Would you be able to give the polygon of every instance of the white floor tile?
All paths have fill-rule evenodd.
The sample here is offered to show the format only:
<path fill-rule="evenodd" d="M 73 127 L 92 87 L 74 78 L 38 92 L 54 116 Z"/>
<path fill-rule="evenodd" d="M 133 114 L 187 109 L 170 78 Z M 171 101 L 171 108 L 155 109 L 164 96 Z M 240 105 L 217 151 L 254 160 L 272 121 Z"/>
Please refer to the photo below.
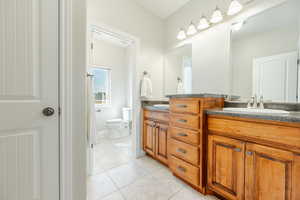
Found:
<path fill-rule="evenodd" d="M 175 194 L 170 200 L 219 200 L 216 197 L 210 196 L 209 195 L 205 196 L 193 189 L 192 188 L 184 187 L 181 191 Z"/>
<path fill-rule="evenodd" d="M 175 187 L 171 185 L 167 182 L 158 180 L 158 179 L 152 176 L 147 176 L 138 180 L 132 184 L 121 189 L 121 193 L 125 196 L 126 200 L 168 200 L 173 194 L 177 192 L 178 188 Z"/>
<path fill-rule="evenodd" d="M 101 199 L 98 200 L 125 200 L 120 192 L 115 192 Z"/>
<path fill-rule="evenodd" d="M 102 198 L 112 193 L 113 192 L 117 191 L 117 188 L 109 177 L 104 173 L 102 173 L 88 178 L 87 185 L 88 200 L 97 200 L 100 198 Z"/>
<path fill-rule="evenodd" d="M 107 171 L 108 174 L 116 185 L 117 185 L 118 188 L 121 188 L 128 185 L 133 182 L 142 177 L 143 177 L 149 173 L 144 169 L 133 162 L 131 162 L 131 163 L 123 165 L 119 167 Z"/>

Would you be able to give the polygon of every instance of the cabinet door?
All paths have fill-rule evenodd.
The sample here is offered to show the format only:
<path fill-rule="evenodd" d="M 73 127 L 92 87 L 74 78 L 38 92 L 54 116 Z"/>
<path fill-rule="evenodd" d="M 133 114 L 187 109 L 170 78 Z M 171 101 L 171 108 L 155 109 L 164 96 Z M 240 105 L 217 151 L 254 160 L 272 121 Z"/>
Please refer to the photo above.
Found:
<path fill-rule="evenodd" d="M 293 182 L 293 179 L 299 179 L 299 172 L 294 169 L 299 169 L 299 159 L 294 154 L 290 152 L 254 144 L 247 144 L 246 149 L 246 165 L 245 169 L 246 179 L 245 177 L 246 187 L 245 192 L 246 196 L 246 200 L 295 200 L 300 198 L 300 196 L 296 197 L 296 192 L 300 190 L 299 186 L 299 182 Z"/>
<path fill-rule="evenodd" d="M 166 164 L 168 164 L 168 126 L 163 124 L 158 124 L 156 130 L 156 158 L 162 162 Z"/>
<path fill-rule="evenodd" d="M 149 121 L 147 120 L 145 121 L 144 122 L 143 140 L 143 145 L 144 151 L 145 151 L 149 154 L 153 156 L 154 156 L 155 152 L 155 123 L 153 121 Z"/>
<path fill-rule="evenodd" d="M 244 199 L 244 174 L 245 144 L 241 141 L 213 135 L 209 135 L 208 146 L 208 186 L 210 189 L 231 200 L 239 200 Z"/>

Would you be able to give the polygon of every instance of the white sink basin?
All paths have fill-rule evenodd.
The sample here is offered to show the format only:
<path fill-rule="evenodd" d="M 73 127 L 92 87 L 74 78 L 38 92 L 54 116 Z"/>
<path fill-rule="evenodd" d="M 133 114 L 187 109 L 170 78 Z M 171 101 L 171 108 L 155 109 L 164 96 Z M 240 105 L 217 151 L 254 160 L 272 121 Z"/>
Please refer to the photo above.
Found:
<path fill-rule="evenodd" d="M 223 108 L 223 111 L 228 111 L 239 112 L 254 113 L 258 113 L 275 114 L 286 114 L 290 113 L 288 111 L 280 110 L 267 109 L 263 109 L 247 108 Z"/>
<path fill-rule="evenodd" d="M 160 108 L 167 109 L 170 107 L 169 104 L 155 104 L 154 107 Z"/>

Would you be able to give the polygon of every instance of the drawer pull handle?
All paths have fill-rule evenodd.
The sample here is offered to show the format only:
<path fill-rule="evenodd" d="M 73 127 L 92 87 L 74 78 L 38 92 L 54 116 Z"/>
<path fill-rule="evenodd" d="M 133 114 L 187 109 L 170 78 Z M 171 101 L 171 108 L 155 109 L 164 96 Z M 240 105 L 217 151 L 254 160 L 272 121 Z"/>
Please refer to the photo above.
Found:
<path fill-rule="evenodd" d="M 179 119 L 178 122 L 183 123 L 187 123 L 187 120 L 181 119 Z"/>
<path fill-rule="evenodd" d="M 184 167 L 180 166 L 179 166 L 176 168 L 180 171 L 185 173 L 186 171 L 186 169 Z"/>
<path fill-rule="evenodd" d="M 185 154 L 187 153 L 187 151 L 183 149 L 179 148 L 178 147 L 177 152 Z"/>
<path fill-rule="evenodd" d="M 184 104 L 177 104 L 176 107 L 181 108 L 187 108 L 188 106 Z"/>
<path fill-rule="evenodd" d="M 187 137 L 188 135 L 184 133 L 178 133 L 178 136 Z"/>
<path fill-rule="evenodd" d="M 219 145 L 226 148 L 232 149 L 237 152 L 241 152 L 242 151 L 241 148 L 236 148 L 233 146 L 219 143 L 217 144 Z"/>

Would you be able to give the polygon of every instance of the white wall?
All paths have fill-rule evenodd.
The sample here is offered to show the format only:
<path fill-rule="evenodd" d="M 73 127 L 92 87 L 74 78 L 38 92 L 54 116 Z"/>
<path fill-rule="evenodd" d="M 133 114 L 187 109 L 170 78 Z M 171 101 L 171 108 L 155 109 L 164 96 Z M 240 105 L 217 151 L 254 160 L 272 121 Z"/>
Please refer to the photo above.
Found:
<path fill-rule="evenodd" d="M 105 67 L 111 69 L 111 106 L 105 107 L 97 106 L 97 110 L 101 109 L 101 112 L 97 112 L 96 115 L 97 130 L 99 131 L 104 129 L 105 124 L 106 120 L 118 118 L 122 118 L 122 108 L 128 106 L 128 100 L 129 96 L 128 87 L 129 80 L 128 79 L 129 76 L 127 58 L 127 48 L 122 47 L 102 40 L 95 40 L 94 43 L 93 58 L 94 56 L 94 65 L 99 66 Z"/>
<path fill-rule="evenodd" d="M 110 27 L 132 35 L 139 38 L 141 43 L 141 52 L 139 59 L 138 74 L 142 75 L 142 71 L 146 70 L 150 73 L 153 84 L 153 96 L 158 98 L 163 96 L 163 73 L 164 39 L 164 22 L 159 18 L 151 14 L 143 8 L 139 6 L 132 0 L 88 0 L 88 25 L 94 24 L 100 26 L 104 24 L 110 26 Z"/>
<path fill-rule="evenodd" d="M 272 31 L 250 35 L 247 35 L 241 38 L 232 41 L 232 51 L 233 79 L 233 88 L 232 93 L 243 97 L 251 97 L 252 93 L 253 63 L 253 59 L 256 58 L 265 57 L 285 53 L 295 51 L 297 51 L 297 46 L 299 35 L 298 31 L 298 27 L 290 24 L 289 28 L 285 28 L 277 29 Z"/>

